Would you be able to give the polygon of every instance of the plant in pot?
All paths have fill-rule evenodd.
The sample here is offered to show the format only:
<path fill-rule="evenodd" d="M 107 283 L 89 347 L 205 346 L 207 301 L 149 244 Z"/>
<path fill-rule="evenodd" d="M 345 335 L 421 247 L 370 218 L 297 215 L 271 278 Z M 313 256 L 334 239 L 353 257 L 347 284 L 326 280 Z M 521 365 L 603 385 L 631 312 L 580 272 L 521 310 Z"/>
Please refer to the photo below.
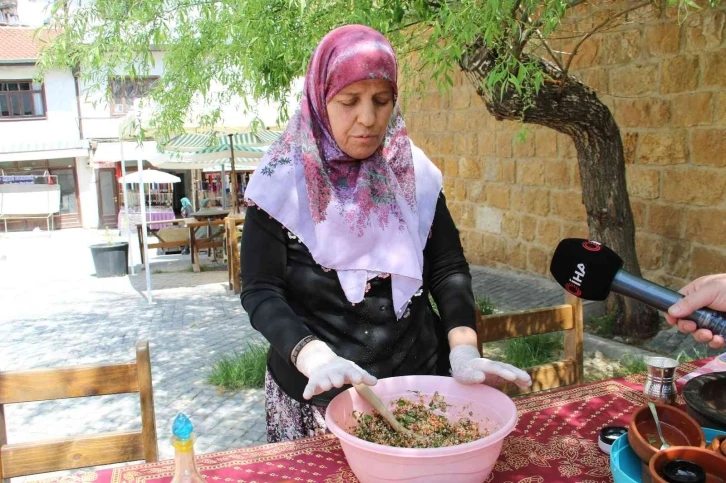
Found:
<path fill-rule="evenodd" d="M 106 226 L 105 236 L 105 243 L 94 244 L 90 246 L 97 278 L 102 278 L 124 276 L 128 274 L 128 242 L 116 239 Z"/>

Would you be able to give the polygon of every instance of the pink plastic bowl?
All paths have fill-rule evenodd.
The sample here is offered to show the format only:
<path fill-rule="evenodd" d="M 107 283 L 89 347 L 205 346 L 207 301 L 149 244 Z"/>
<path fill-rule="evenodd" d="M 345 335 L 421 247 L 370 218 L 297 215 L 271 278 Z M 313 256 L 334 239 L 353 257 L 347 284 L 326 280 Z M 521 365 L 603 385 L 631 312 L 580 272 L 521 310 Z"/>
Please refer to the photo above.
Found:
<path fill-rule="evenodd" d="M 364 441 L 348 433 L 346 429 L 355 427 L 357 423 L 352 414 L 354 410 L 373 414 L 373 408 L 352 388 L 336 396 L 330 403 L 326 411 L 326 423 L 329 430 L 338 437 L 350 467 L 361 483 L 395 482 L 418 483 L 481 483 L 489 476 L 500 453 L 504 439 L 515 427 L 517 420 L 517 410 L 513 401 L 503 393 L 486 385 L 461 385 L 452 378 L 439 376 L 405 376 L 382 379 L 372 389 L 389 408 L 391 401 L 403 397 L 414 400 L 415 396 L 409 391 L 417 391 L 426 396 L 428 401 L 437 390 L 451 406 L 447 412 L 454 420 L 473 412 L 472 419 L 479 422 L 482 430 L 487 429 L 490 435 L 474 442 L 443 448 L 400 448 L 381 445 Z"/>

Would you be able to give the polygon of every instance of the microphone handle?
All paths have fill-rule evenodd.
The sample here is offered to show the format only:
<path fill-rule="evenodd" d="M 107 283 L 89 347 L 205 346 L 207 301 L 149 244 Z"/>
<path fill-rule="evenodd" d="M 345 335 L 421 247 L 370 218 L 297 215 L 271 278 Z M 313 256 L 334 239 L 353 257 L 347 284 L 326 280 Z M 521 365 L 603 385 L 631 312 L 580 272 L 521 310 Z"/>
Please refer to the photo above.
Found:
<path fill-rule="evenodd" d="M 675 303 L 684 297 L 682 294 L 641 278 L 621 269 L 616 274 L 609 290 L 629 297 L 665 312 Z M 702 308 L 683 318 L 694 321 L 698 327 L 710 330 L 715 335 L 720 335 L 726 338 L 726 313 L 706 308 Z"/>

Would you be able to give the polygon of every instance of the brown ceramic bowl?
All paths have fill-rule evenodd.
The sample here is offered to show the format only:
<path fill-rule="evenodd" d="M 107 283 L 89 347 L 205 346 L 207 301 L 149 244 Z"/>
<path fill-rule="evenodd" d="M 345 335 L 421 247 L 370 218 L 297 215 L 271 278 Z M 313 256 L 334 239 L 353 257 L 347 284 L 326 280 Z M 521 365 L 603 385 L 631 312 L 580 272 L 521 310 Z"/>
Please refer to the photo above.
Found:
<path fill-rule="evenodd" d="M 688 461 L 696 464 L 702 468 L 706 473 L 706 483 L 711 483 L 722 482 L 726 475 L 726 457 L 704 448 L 699 448 L 687 446 L 675 446 L 657 452 L 650 460 L 649 465 L 649 472 L 652 479 L 653 483 L 666 483 L 666 481 L 662 476 L 664 465 L 670 461 L 679 459 Z"/>
<path fill-rule="evenodd" d="M 706 440 L 701 426 L 690 416 L 684 411 L 672 406 L 656 403 L 655 405 L 665 440 L 672 446 L 692 446 L 706 448 Z M 633 412 L 628 430 L 628 440 L 635 453 L 647 464 L 655 453 L 660 450 L 661 443 L 659 438 L 654 419 L 647 404 L 638 408 Z"/>

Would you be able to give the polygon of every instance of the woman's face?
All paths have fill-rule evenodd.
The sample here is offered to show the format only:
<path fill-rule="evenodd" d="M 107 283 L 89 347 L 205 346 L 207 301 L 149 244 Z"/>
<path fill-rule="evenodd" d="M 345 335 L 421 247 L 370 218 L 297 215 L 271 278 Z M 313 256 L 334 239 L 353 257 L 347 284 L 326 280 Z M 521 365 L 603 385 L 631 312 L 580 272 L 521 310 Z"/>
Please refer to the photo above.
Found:
<path fill-rule="evenodd" d="M 387 126 L 394 108 L 393 89 L 388 81 L 379 79 L 369 79 L 350 84 L 337 93 L 327 104 L 327 112 L 334 139 L 342 151 L 349 156 L 358 160 L 367 158 L 373 154 L 383 142 Z"/>

